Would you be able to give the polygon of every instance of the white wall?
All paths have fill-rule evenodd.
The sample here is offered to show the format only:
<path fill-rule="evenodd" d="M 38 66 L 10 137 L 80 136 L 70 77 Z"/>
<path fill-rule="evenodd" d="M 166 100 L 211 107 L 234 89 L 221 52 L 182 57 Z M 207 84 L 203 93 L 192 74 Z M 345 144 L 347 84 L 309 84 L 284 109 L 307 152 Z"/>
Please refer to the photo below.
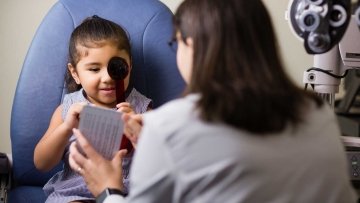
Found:
<path fill-rule="evenodd" d="M 49 9 L 57 0 L 38 1 L 32 0 L 22 1 L 24 0 L 2 0 L 0 10 L 0 43 L 1 47 L 0 54 L 0 60 L 2 68 L 0 83 L 0 116 L 0 152 L 11 153 L 10 138 L 10 116 L 12 103 L 17 81 L 25 55 L 38 25 L 40 24 L 41 20 Z M 291 32 L 289 27 L 284 17 L 288 2 L 288 0 L 266 0 L 265 3 L 271 13 L 277 33 L 285 63 L 289 74 L 298 85 L 302 85 L 302 75 L 304 70 L 311 66 L 313 58 L 305 54 L 301 42 L 296 39 Z M 171 10 L 175 10 L 182 0 L 162 0 Z"/>
<path fill-rule="evenodd" d="M 10 116 L 12 103 L 17 81 L 26 53 L 36 29 L 40 22 L 55 0 L 39 1 L 31 0 L 27 1 L 19 0 L 1 0 L 0 13 L 0 46 L 1 44 L 0 53 L 1 72 L 0 87 L 0 113 L 1 117 L 0 120 L 0 152 L 5 152 L 10 153 L 11 149 L 10 144 Z"/>
<path fill-rule="evenodd" d="M 161 1 L 165 4 L 174 12 L 175 12 L 175 11 L 178 6 L 183 0 L 159 0 Z"/>

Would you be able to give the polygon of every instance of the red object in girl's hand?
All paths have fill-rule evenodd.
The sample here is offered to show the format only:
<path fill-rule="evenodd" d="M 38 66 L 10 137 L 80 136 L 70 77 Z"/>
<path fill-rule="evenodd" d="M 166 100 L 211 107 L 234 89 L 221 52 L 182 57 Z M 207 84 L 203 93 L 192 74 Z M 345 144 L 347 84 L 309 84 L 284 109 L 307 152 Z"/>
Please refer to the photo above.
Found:
<path fill-rule="evenodd" d="M 133 149 L 134 149 L 132 144 L 130 140 L 124 135 L 123 135 L 120 146 L 120 150 L 123 149 L 127 149 L 128 154 L 129 153 L 133 151 Z"/>

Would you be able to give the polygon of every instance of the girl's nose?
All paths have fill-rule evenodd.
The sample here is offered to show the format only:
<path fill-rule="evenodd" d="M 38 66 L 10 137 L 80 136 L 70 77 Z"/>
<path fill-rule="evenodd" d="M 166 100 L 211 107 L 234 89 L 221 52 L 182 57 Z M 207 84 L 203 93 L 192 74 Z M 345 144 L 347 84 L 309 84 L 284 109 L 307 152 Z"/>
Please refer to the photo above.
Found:
<path fill-rule="evenodd" d="M 102 75 L 101 78 L 102 82 L 109 82 L 113 81 L 108 72 L 107 69 L 105 69 L 102 71 Z"/>

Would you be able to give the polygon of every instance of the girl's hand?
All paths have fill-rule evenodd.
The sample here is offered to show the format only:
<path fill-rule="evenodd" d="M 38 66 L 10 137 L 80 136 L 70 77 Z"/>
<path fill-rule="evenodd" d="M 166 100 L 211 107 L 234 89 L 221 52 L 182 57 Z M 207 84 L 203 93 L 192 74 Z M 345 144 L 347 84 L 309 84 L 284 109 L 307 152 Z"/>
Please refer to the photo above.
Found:
<path fill-rule="evenodd" d="M 75 103 L 71 105 L 66 116 L 63 124 L 67 127 L 66 128 L 70 130 L 74 128 L 77 128 L 79 123 L 79 115 L 85 105 L 87 105 L 87 103 L 85 102 L 81 102 L 79 103 Z"/>
<path fill-rule="evenodd" d="M 124 114 L 123 113 L 122 118 L 124 122 L 124 133 L 126 137 L 130 140 L 134 148 L 136 149 L 137 144 L 142 127 L 142 115 L 140 114 Z"/>
<path fill-rule="evenodd" d="M 72 169 L 76 171 L 83 176 L 89 190 L 95 197 L 99 195 L 105 188 L 115 188 L 123 191 L 122 162 L 122 158 L 126 155 L 127 151 L 123 150 L 118 151 L 114 156 L 112 160 L 108 160 L 103 157 L 99 154 L 96 151 L 81 133 L 78 129 L 73 129 L 73 132 L 77 139 L 77 141 L 72 143 L 70 147 L 69 163 Z M 78 151 L 79 147 L 83 152 L 81 153 Z"/>
<path fill-rule="evenodd" d="M 133 114 L 135 113 L 130 104 L 131 103 L 125 102 L 123 102 L 118 104 L 115 106 L 119 109 L 116 111 L 124 113 Z"/>

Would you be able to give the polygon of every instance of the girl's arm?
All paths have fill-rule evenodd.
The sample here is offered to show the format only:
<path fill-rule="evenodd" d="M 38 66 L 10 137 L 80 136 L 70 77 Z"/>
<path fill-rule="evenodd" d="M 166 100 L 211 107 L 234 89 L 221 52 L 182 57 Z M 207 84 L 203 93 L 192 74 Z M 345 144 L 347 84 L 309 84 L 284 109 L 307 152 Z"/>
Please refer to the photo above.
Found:
<path fill-rule="evenodd" d="M 64 122 L 61 115 L 62 111 L 62 106 L 60 105 L 55 111 L 52 117 L 48 128 L 44 135 L 36 146 L 34 153 L 34 163 L 37 169 L 43 171 L 49 171 L 59 163 L 62 158 L 66 146 L 67 146 L 69 139 L 72 134 L 72 128 L 77 127 L 78 125 L 79 118 L 78 118 L 83 106 L 80 102 L 72 105 L 69 110 Z"/>
<path fill-rule="evenodd" d="M 62 106 L 60 105 L 54 112 L 52 117 L 48 128 L 44 135 L 36 146 L 34 153 L 34 163 L 37 169 L 42 171 L 46 171 L 50 170 L 59 163 L 62 157 L 71 132 L 71 127 L 70 129 L 65 125 L 61 116 Z"/>

